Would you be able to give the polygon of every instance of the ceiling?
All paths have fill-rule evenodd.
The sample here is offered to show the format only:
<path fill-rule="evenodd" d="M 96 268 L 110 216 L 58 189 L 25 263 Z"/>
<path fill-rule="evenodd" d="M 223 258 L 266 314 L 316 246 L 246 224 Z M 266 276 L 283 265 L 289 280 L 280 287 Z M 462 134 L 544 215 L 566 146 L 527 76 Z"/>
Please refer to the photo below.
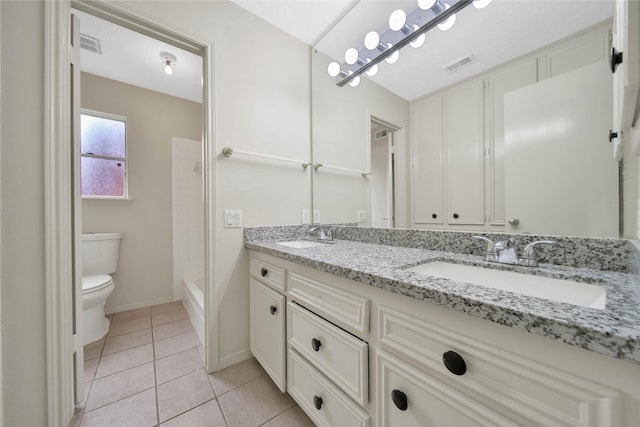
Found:
<path fill-rule="evenodd" d="M 100 40 L 102 53 L 98 54 L 81 48 L 81 70 L 85 72 L 200 103 L 202 98 L 202 57 L 173 46 L 77 10 L 72 12 L 80 18 L 80 33 Z M 169 52 L 177 58 L 172 75 L 167 75 L 164 70 L 165 66 L 159 52 Z"/>
<path fill-rule="evenodd" d="M 410 101 L 489 69 L 586 28 L 612 18 L 614 3 L 610 0 L 495 0 L 482 11 L 470 6 L 459 12 L 454 27 L 446 32 L 435 29 L 428 32 L 424 45 L 420 49 L 402 48 L 399 61 L 391 66 L 383 62 L 377 75 L 371 80 Z M 386 30 L 389 15 L 396 9 L 402 9 L 408 14 L 417 8 L 417 1 L 369 0 L 352 1 L 232 0 L 237 4 L 306 43 L 315 44 L 315 48 L 342 63 L 345 49 L 351 47 L 362 48 L 364 35 L 372 29 L 381 33 Z M 473 55 L 475 61 L 453 72 L 443 70 L 443 66 L 468 54 Z M 325 10 L 323 14 L 316 13 L 320 9 Z"/>
<path fill-rule="evenodd" d="M 383 62 L 377 75 L 371 79 L 382 86 L 410 101 L 474 75 L 576 32 L 611 18 L 613 11 L 613 0 L 494 0 L 487 8 L 480 10 L 468 7 L 459 12 L 455 26 L 446 33 L 436 29 L 428 32 L 426 41 L 420 49 L 402 48 L 399 62 L 390 65 Z M 74 11 L 81 19 L 81 33 L 101 40 L 102 55 L 82 49 L 81 65 L 82 71 L 201 103 L 202 87 L 202 61 L 201 57 L 79 11 Z M 400 8 L 409 13 L 417 7 L 417 1 L 387 0 L 232 0 L 239 6 L 333 58 L 341 62 L 345 50 L 350 47 L 363 48 L 363 36 L 370 30 L 386 31 L 388 17 L 393 10 Z M 475 60 L 457 71 L 447 72 L 442 69 L 443 65 L 471 53 Z M 169 76 L 164 73 L 164 65 L 160 54 L 165 50 L 178 58 L 173 75 Z"/>

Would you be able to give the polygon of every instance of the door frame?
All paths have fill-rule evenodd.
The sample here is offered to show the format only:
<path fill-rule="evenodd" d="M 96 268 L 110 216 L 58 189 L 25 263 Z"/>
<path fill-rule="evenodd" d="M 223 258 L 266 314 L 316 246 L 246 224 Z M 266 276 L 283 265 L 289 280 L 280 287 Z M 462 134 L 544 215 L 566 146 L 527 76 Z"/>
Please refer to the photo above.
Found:
<path fill-rule="evenodd" d="M 97 2 L 61 0 L 53 2 L 45 1 L 44 121 L 45 167 L 45 294 L 46 313 L 48 426 L 68 425 L 74 412 L 73 379 L 72 286 L 73 228 L 72 203 L 74 199 L 70 172 L 74 154 L 71 145 L 70 48 L 70 26 L 71 6 L 108 20 L 115 21 L 129 28 L 199 54 L 203 57 L 203 155 L 205 238 L 205 368 L 210 372 L 217 370 L 219 357 L 217 324 L 219 295 L 212 280 L 218 253 L 214 236 L 216 220 L 216 162 L 214 124 L 214 75 L 213 71 L 214 45 L 177 31 L 129 9 L 123 4 L 114 5 Z"/>

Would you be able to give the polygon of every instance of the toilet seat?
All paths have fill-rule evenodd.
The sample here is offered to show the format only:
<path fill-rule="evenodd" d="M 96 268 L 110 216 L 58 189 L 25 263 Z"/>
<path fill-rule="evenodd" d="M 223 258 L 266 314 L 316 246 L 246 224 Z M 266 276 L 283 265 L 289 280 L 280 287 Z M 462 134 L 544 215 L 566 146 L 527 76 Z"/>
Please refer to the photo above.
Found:
<path fill-rule="evenodd" d="M 100 275 L 84 276 L 82 279 L 82 288 L 83 294 L 85 294 L 99 291 L 112 285 L 113 285 L 113 281 L 110 275 L 102 274 Z"/>

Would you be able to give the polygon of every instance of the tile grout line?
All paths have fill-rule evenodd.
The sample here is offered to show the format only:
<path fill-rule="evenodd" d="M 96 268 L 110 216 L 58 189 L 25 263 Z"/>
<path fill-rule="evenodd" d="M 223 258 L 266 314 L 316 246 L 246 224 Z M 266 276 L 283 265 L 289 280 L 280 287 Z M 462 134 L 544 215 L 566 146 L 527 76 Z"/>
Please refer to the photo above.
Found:
<path fill-rule="evenodd" d="M 153 316 L 151 308 L 149 308 L 150 323 L 151 333 L 153 358 L 154 378 L 154 388 L 156 408 L 156 426 L 160 426 L 159 405 L 158 395 L 157 364 L 156 355 L 155 348 L 156 350 L 155 343 L 155 338 L 153 330 L 154 327 L 153 322 Z"/>

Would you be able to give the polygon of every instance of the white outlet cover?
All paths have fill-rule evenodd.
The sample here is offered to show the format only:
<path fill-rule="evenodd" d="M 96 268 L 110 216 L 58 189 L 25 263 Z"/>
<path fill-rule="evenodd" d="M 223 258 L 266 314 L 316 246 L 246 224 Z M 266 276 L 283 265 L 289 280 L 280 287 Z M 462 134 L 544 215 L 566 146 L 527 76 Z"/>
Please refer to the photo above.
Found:
<path fill-rule="evenodd" d="M 301 211 L 302 215 L 302 221 L 301 219 L 302 224 L 310 224 L 310 211 L 308 210 L 303 210 Z"/>
<path fill-rule="evenodd" d="M 314 210 L 313 213 L 313 222 L 316 224 L 320 223 L 320 211 L 318 210 Z"/>

